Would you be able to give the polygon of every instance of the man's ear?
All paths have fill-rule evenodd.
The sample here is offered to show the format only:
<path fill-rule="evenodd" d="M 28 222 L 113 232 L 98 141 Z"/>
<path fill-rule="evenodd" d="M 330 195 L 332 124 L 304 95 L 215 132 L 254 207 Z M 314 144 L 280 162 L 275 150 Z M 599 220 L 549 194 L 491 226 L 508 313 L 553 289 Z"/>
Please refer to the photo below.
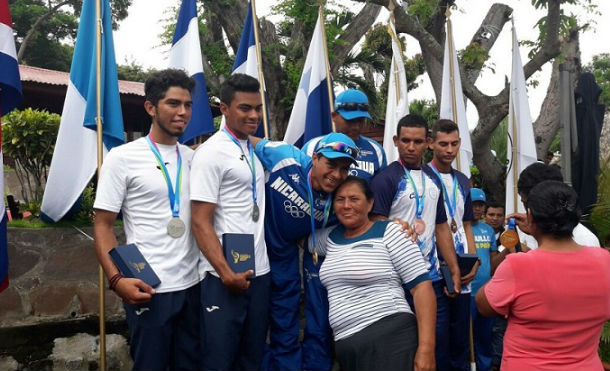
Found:
<path fill-rule="evenodd" d="M 229 106 L 222 102 L 220 102 L 220 108 L 219 106 L 221 113 L 225 116 L 227 116 L 229 110 Z"/>
<path fill-rule="evenodd" d="M 395 147 L 398 147 L 398 138 L 395 134 L 393 137 L 393 140 Z"/>
<path fill-rule="evenodd" d="M 156 106 L 150 101 L 146 100 L 144 103 L 144 107 L 149 116 L 154 117 L 155 115 L 155 110 Z"/>

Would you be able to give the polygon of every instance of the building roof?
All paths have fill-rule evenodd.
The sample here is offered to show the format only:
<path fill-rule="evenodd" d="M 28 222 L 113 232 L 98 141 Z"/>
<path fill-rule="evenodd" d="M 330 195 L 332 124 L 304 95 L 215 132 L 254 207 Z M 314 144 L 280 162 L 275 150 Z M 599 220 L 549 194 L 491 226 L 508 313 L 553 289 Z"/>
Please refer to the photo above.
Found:
<path fill-rule="evenodd" d="M 52 85 L 67 86 L 69 81 L 69 73 L 65 72 L 46 69 L 42 68 L 23 65 L 19 65 L 21 81 L 25 81 Z M 119 92 L 122 94 L 130 94 L 144 97 L 144 83 L 131 81 L 119 80 Z"/>

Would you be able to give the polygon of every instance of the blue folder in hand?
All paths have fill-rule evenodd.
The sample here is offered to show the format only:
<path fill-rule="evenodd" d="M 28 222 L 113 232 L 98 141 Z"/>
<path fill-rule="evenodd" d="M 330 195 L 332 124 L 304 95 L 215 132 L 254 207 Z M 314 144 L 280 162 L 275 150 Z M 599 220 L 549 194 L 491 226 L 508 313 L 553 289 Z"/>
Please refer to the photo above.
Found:
<path fill-rule="evenodd" d="M 254 245 L 254 238 L 253 234 L 226 233 L 222 235 L 222 244 L 225 257 L 230 268 L 236 273 L 241 273 L 251 269 L 255 274 L 250 278 L 254 278 L 256 273 L 255 268 Z"/>
<path fill-rule="evenodd" d="M 127 245 L 120 245 L 110 250 L 109 254 L 114 263 L 123 275 L 128 278 L 137 278 L 141 280 L 152 287 L 157 287 L 161 282 L 159 278 L 139 250 L 135 244 L 129 244 Z"/>

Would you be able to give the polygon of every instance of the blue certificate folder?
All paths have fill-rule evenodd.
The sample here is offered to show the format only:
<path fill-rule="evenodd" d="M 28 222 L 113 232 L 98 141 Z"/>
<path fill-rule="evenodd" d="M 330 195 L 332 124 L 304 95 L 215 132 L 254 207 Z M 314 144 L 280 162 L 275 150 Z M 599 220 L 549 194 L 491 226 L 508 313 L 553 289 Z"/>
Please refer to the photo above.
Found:
<path fill-rule="evenodd" d="M 255 273 L 252 277 L 254 277 L 256 273 L 255 268 L 254 247 L 254 238 L 253 234 L 226 233 L 222 235 L 222 244 L 225 257 L 230 268 L 236 273 L 241 273 L 250 270 L 254 271 Z"/>
<path fill-rule="evenodd" d="M 129 244 L 127 245 L 120 245 L 110 250 L 109 254 L 117 267 L 124 276 L 130 278 L 137 278 L 141 280 L 152 287 L 157 287 L 161 282 L 159 278 L 139 250 L 135 244 Z"/>

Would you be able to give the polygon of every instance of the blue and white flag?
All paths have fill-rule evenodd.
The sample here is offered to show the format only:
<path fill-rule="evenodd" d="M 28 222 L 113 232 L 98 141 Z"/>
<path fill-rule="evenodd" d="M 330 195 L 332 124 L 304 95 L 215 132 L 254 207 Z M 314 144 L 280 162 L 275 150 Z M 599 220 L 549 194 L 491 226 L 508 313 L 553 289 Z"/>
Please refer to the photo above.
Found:
<path fill-rule="evenodd" d="M 259 63 L 257 57 L 255 32 L 254 29 L 254 16 L 252 9 L 252 5 L 249 0 L 248 5 L 248 11 L 245 20 L 238 48 L 232 70 L 232 74 L 240 73 L 254 77 L 264 86 L 264 81 L 260 82 L 259 78 L 258 67 Z M 265 137 L 265 132 L 264 123 L 262 121 L 254 135 L 258 137 Z M 223 127 L 224 125 L 224 116 L 223 118 Z M 266 96 L 262 98 L 266 100 Z"/>
<path fill-rule="evenodd" d="M 3 116 L 18 106 L 22 99 L 22 93 L 20 77 L 9 5 L 7 0 L 0 0 L 0 114 Z M 0 293 L 9 285 L 8 268 L 7 224 L 6 209 L 4 199 L 4 181 L 3 168 L 0 166 L 0 211 L 2 214 L 0 216 Z M 0 127 L 0 164 L 2 164 L 3 158 L 1 147 L 1 125 Z"/>
<path fill-rule="evenodd" d="M 82 192 L 95 173 L 97 164 L 96 118 L 97 114 L 96 97 L 96 23 L 95 0 L 84 0 L 81 15 L 70 73 L 70 77 L 60 123 L 58 135 L 41 206 L 41 212 L 53 221 L 58 221 L 67 213 L 79 198 Z M 114 147 L 124 143 L 124 134 L 112 32 L 111 12 L 108 0 L 102 0 L 101 13 L 102 40 L 101 45 L 101 118 L 103 129 L 103 137 L 104 153 Z"/>
<path fill-rule="evenodd" d="M 521 59 L 519 51 L 518 41 L 513 20 L 512 29 L 512 65 L 510 87 L 508 122 L 507 155 L 509 162 L 508 170 L 506 178 L 506 187 L 505 210 L 506 215 L 516 212 L 526 212 L 522 202 L 518 202 L 518 196 L 514 181 L 526 167 L 537 161 L 537 156 L 535 140 L 528 100 L 525 78 Z M 516 151 L 516 157 L 513 156 L 513 147 Z"/>
<path fill-rule="evenodd" d="M 180 10 L 173 39 L 169 57 L 169 67 L 184 70 L 187 74 L 195 79 L 196 84 L 191 97 L 193 102 L 191 119 L 185 131 L 178 141 L 184 144 L 193 144 L 195 137 L 215 131 L 214 124 L 208 98 L 206 82 L 203 71 L 201 49 L 199 35 L 196 4 L 195 0 L 183 0 Z"/>
<path fill-rule="evenodd" d="M 461 141 L 458 157 L 459 156 L 460 161 L 458 170 L 470 178 L 470 166 L 472 161 L 473 153 L 466 113 L 466 107 L 463 96 L 459 66 L 452 33 L 450 29 L 450 20 L 447 20 L 447 35 L 445 40 L 445 44 L 443 64 L 442 87 L 440 110 L 440 118 L 452 120 L 458 125 Z"/>
<path fill-rule="evenodd" d="M 299 147 L 311 139 L 332 132 L 331 110 L 327 82 L 326 59 L 322 29 L 323 18 L 319 15 L 313 34 L 291 114 L 284 138 L 285 142 L 291 143 Z"/>

